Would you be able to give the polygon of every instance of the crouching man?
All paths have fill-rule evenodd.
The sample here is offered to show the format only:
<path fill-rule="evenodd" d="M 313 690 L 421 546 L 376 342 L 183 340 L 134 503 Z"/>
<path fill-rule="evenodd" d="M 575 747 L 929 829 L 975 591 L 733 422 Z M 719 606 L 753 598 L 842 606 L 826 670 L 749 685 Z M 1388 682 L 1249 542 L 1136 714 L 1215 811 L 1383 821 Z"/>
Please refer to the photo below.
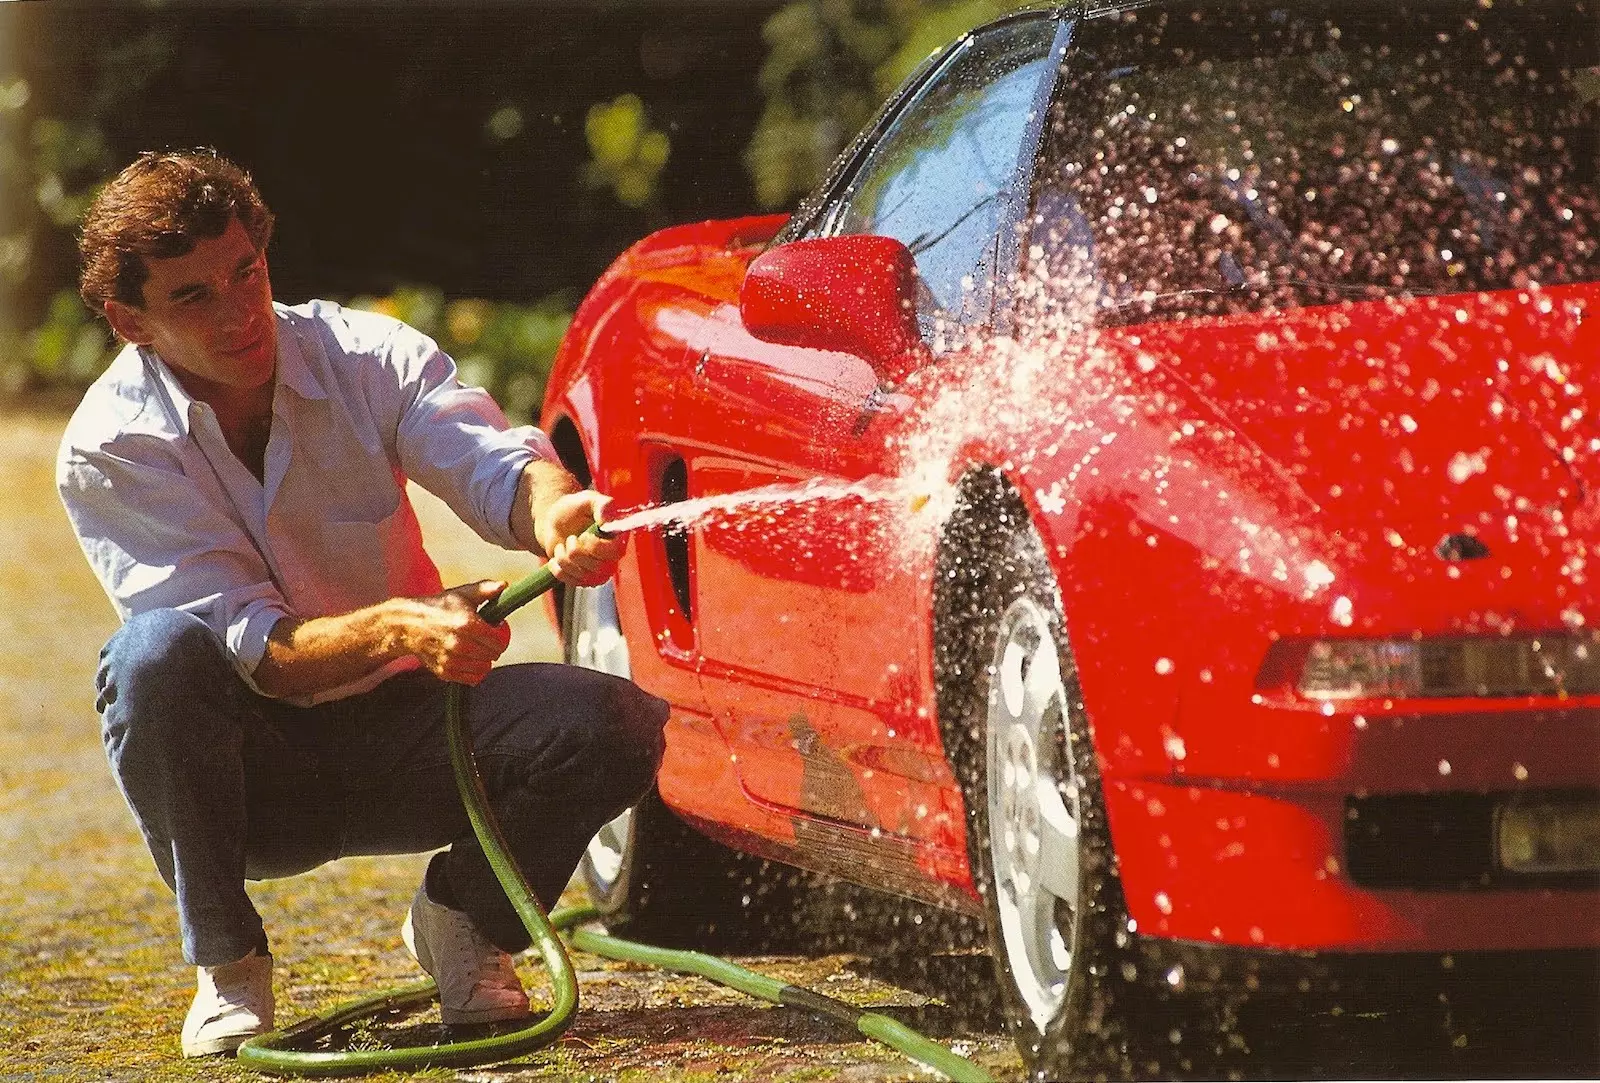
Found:
<path fill-rule="evenodd" d="M 65 432 L 58 459 L 58 488 L 85 554 L 125 623 L 102 651 L 96 689 L 111 769 L 176 904 L 184 957 L 198 968 L 198 988 L 181 1033 L 186 1057 L 227 1051 L 273 1025 L 272 953 L 244 881 L 296 874 L 342 856 L 436 850 L 401 930 L 405 945 L 438 983 L 445 1023 L 482 1023 L 525 1016 L 530 1006 L 509 958 L 530 940 L 476 842 L 453 783 L 442 720 L 447 681 L 474 685 L 467 716 L 488 790 L 515 857 L 546 908 L 554 904 L 593 833 L 650 788 L 662 754 L 667 705 L 623 679 L 555 664 L 491 667 L 510 637 L 475 612 L 504 585 L 486 580 L 444 590 L 405 492 L 407 478 L 435 493 L 484 539 L 548 556 L 564 583 L 595 586 L 612 575 L 625 543 L 582 535 L 607 503 L 560 467 L 548 438 L 534 428 L 511 428 L 486 392 L 459 384 L 453 362 L 428 338 L 396 320 L 316 301 L 291 308 L 273 302 L 265 256 L 274 220 L 247 174 L 212 151 L 144 154 L 100 192 L 81 228 L 82 294 L 127 345 L 87 393 Z"/>

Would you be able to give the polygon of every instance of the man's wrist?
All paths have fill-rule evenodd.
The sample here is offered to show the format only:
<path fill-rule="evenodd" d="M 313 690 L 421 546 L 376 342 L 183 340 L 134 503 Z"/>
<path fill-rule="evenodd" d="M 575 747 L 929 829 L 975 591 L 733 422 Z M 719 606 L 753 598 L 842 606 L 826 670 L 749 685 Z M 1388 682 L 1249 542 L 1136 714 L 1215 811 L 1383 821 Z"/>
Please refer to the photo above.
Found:
<path fill-rule="evenodd" d="M 572 474 L 558 464 L 536 458 L 525 465 L 520 478 L 511 524 L 513 534 L 523 547 L 542 556 L 549 556 L 549 549 L 542 539 L 547 527 L 545 520 L 551 505 L 562 497 L 582 490 L 582 485 Z"/>

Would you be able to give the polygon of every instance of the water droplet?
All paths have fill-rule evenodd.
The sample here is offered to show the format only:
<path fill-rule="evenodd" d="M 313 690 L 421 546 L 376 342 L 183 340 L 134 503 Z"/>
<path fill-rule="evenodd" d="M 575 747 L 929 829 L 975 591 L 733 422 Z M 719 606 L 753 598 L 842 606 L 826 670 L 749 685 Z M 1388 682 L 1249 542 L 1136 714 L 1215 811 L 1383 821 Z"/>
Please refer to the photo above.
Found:
<path fill-rule="evenodd" d="M 1441 776 L 1447 776 L 1451 774 L 1452 768 L 1450 762 L 1445 759 L 1441 759 L 1438 764 L 1438 771 Z"/>
<path fill-rule="evenodd" d="M 1488 448 L 1483 448 L 1473 454 L 1462 450 L 1454 455 L 1447 466 L 1447 474 L 1453 482 L 1459 484 L 1464 483 L 1474 475 L 1484 473 L 1487 469 Z"/>
<path fill-rule="evenodd" d="M 1163 657 L 1157 659 L 1155 663 L 1155 673 L 1162 675 L 1170 675 L 1174 670 L 1174 664 L 1170 658 Z"/>
<path fill-rule="evenodd" d="M 1314 592 L 1332 584 L 1335 580 L 1334 574 L 1330 568 L 1320 560 L 1313 560 L 1306 565 L 1303 573 L 1309 591 Z"/>
<path fill-rule="evenodd" d="M 1351 626 L 1353 622 L 1353 602 L 1347 596 L 1339 596 L 1333 603 L 1330 610 L 1330 617 L 1335 623 L 1345 627 Z"/>
<path fill-rule="evenodd" d="M 1164 892 L 1158 892 L 1154 897 L 1154 901 L 1157 908 L 1163 915 L 1170 915 L 1173 909 L 1171 901 L 1168 895 Z"/>

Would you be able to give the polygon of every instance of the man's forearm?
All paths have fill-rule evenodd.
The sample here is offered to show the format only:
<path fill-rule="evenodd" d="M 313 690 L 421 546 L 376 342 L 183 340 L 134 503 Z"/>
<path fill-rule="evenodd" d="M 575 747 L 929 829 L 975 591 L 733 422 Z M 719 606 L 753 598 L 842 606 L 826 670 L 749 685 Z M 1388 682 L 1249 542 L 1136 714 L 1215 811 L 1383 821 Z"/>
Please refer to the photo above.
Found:
<path fill-rule="evenodd" d="M 327 691 L 366 677 L 396 659 L 410 656 L 443 680 L 475 685 L 482 680 L 509 643 L 509 628 L 487 624 L 478 613 L 479 607 L 506 586 L 499 580 L 484 580 L 461 585 L 431 596 L 394 598 L 348 613 L 304 620 L 281 618 L 269 634 L 266 650 L 253 675 L 258 689 L 272 697 L 299 697 Z"/>
<path fill-rule="evenodd" d="M 265 695 L 282 698 L 311 695 L 359 680 L 407 653 L 397 618 L 396 607 L 409 599 L 394 599 L 347 613 L 307 620 L 285 617 L 277 622 L 268 637 L 265 652 L 253 675 L 256 685 Z"/>

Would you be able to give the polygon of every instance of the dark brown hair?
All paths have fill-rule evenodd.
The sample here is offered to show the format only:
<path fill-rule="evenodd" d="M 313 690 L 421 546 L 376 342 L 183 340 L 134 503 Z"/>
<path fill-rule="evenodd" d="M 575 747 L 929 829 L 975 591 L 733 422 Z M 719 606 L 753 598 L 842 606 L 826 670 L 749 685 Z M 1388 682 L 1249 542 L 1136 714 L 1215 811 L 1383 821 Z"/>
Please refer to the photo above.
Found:
<path fill-rule="evenodd" d="M 82 222 L 79 245 L 82 268 L 80 291 L 87 306 L 102 315 L 107 299 L 144 307 L 143 288 L 148 275 L 147 259 L 172 258 L 188 254 L 200 240 L 221 236 L 236 216 L 258 252 L 266 250 L 275 220 L 247 172 L 209 148 L 184 151 L 143 153 L 97 193 Z"/>

